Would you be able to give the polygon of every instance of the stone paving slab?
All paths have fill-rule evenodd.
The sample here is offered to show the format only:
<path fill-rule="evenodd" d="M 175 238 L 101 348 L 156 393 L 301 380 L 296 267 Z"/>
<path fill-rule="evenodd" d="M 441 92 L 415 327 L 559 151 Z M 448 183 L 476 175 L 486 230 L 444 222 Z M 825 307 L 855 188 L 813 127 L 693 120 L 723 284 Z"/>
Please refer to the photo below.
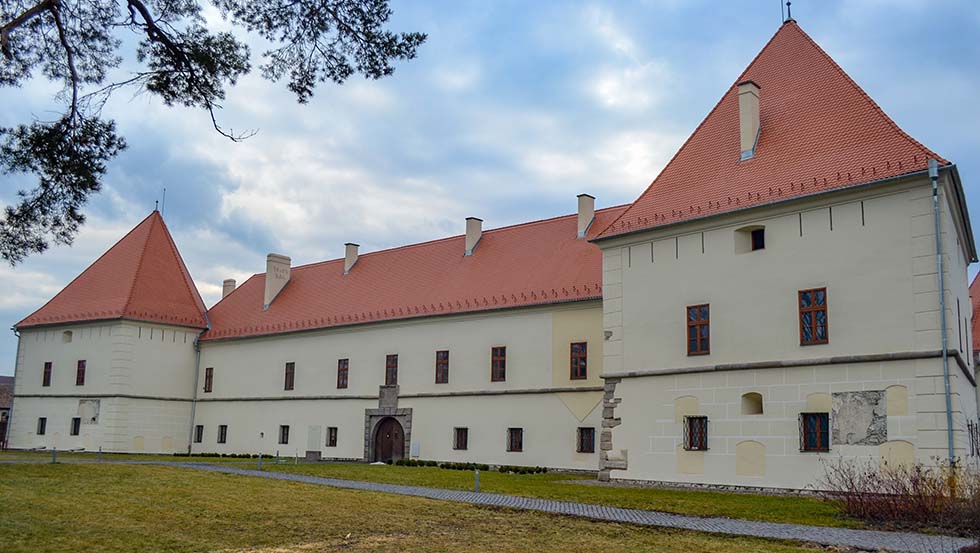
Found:
<path fill-rule="evenodd" d="M 717 517 L 699 517 L 652 511 L 488 493 L 451 490 L 329 478 L 270 471 L 262 471 L 204 463 L 172 463 L 160 462 L 155 464 L 187 467 L 208 471 L 330 486 L 340 488 L 396 494 L 472 504 L 528 510 L 587 518 L 597 520 L 733 535 L 805 541 L 828 546 L 843 546 L 874 551 L 882 550 L 913 553 L 952 553 L 974 542 L 964 538 L 903 532 L 890 532 L 765 522 Z"/>

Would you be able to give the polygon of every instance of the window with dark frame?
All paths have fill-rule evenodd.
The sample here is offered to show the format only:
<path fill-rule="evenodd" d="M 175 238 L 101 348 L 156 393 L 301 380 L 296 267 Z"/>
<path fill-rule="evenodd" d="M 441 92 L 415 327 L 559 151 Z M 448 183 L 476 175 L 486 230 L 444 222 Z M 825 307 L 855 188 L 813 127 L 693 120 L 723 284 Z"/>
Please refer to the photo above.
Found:
<path fill-rule="evenodd" d="M 52 367 L 52 362 L 44 362 L 43 368 L 42 383 L 42 387 L 48 387 L 51 385 Z"/>
<path fill-rule="evenodd" d="M 348 386 L 349 362 L 349 358 L 338 359 L 337 376 L 337 380 L 336 387 L 339 389 L 346 389 Z"/>
<path fill-rule="evenodd" d="M 751 250 L 754 251 L 758 250 L 765 249 L 765 230 L 766 229 L 762 228 L 751 230 Z"/>
<path fill-rule="evenodd" d="M 41 435 L 45 435 L 46 431 L 46 417 L 40 417 L 37 421 L 37 425 L 36 434 L 40 436 Z"/>
<path fill-rule="evenodd" d="M 71 419 L 70 432 L 70 436 L 77 436 L 80 434 L 80 430 L 81 418 L 79 417 L 74 417 Z"/>
<path fill-rule="evenodd" d="M 338 427 L 328 427 L 327 430 L 326 447 L 337 447 Z"/>
<path fill-rule="evenodd" d="M 799 417 L 800 431 L 800 451 L 805 452 L 829 452 L 829 413 L 824 412 L 820 413 L 801 413 Z"/>
<path fill-rule="evenodd" d="M 576 451 L 580 453 L 595 453 L 595 428 L 589 427 L 582 427 L 577 429 L 577 444 Z"/>
<path fill-rule="evenodd" d="M 464 427 L 456 427 L 454 429 L 453 450 L 468 450 L 468 428 Z"/>
<path fill-rule="evenodd" d="M 707 416 L 684 416 L 684 442 L 683 446 L 685 450 L 694 451 L 704 451 L 708 449 L 707 439 L 708 437 L 708 420 Z"/>
<path fill-rule="evenodd" d="M 213 389 L 213 367 L 208 367 L 205 369 L 204 388 L 204 393 L 211 393 Z"/>
<path fill-rule="evenodd" d="M 507 452 L 523 452 L 523 428 L 508 428 L 508 443 Z"/>
<path fill-rule="evenodd" d="M 286 362 L 285 367 L 284 390 L 294 390 L 295 378 L 295 362 Z"/>
<path fill-rule="evenodd" d="M 76 386 L 81 386 L 85 384 L 86 360 L 77 360 L 76 377 Z"/>
<path fill-rule="evenodd" d="M 570 377 L 572 380 L 587 379 L 587 342 L 578 342 L 570 344 Z"/>
<path fill-rule="evenodd" d="M 289 440 L 289 425 L 280 425 L 279 430 L 279 437 L 278 444 L 288 444 Z"/>
<path fill-rule="evenodd" d="M 204 425 L 196 425 L 194 435 L 194 443 L 202 443 L 203 439 Z"/>
<path fill-rule="evenodd" d="M 709 304 L 703 304 L 699 305 L 691 306 L 686 307 L 688 355 L 706 355 L 710 353 L 710 335 Z"/>
<path fill-rule="evenodd" d="M 227 425 L 219 425 L 218 429 L 217 442 L 219 444 L 225 444 L 227 439 Z"/>
<path fill-rule="evenodd" d="M 800 290 L 798 294 L 799 298 L 800 344 L 805 345 L 825 344 L 829 342 L 827 305 L 827 293 L 826 288 L 815 288 L 817 289 Z"/>
<path fill-rule="evenodd" d="M 447 350 L 436 351 L 435 378 L 435 383 L 440 384 L 449 383 L 449 351 Z"/>
<path fill-rule="evenodd" d="M 398 383 L 398 354 L 390 354 L 386 356 L 385 373 L 385 385 L 392 386 Z"/>
<path fill-rule="evenodd" d="M 492 347 L 491 358 L 491 382 L 502 382 L 506 380 L 506 346 L 496 346 Z"/>

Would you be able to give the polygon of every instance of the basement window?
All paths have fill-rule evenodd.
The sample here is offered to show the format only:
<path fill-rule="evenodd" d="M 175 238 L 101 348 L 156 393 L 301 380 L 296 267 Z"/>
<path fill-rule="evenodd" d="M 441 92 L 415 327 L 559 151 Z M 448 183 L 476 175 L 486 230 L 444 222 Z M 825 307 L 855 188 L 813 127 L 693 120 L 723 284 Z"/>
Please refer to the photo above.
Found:
<path fill-rule="evenodd" d="M 704 451 L 708 450 L 707 440 L 708 428 L 708 416 L 684 416 L 684 449 L 690 451 Z"/>

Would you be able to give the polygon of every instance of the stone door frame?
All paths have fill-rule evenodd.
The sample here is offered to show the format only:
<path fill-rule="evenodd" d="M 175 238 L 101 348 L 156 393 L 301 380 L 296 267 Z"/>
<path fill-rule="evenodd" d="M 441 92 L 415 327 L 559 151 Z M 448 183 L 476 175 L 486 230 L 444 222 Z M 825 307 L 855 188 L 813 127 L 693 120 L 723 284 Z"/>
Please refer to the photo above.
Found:
<path fill-rule="evenodd" d="M 373 462 L 374 456 L 375 438 L 381 421 L 389 417 L 394 419 L 401 425 L 404 435 L 403 459 L 410 459 L 412 420 L 412 408 L 397 408 L 399 388 L 396 384 L 392 386 L 380 386 L 379 395 L 379 407 L 375 409 L 365 409 L 364 442 L 364 454 L 363 458 L 365 462 Z"/>

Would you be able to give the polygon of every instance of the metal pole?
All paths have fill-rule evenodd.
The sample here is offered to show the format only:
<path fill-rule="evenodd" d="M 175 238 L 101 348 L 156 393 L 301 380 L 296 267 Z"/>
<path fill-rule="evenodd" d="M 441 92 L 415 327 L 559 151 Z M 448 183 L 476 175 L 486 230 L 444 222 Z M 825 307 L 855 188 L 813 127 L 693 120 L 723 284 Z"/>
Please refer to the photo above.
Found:
<path fill-rule="evenodd" d="M 261 452 L 258 457 L 258 466 L 257 470 L 261 471 L 262 469 L 262 461 L 263 455 Z"/>
<path fill-rule="evenodd" d="M 945 393 L 947 432 L 948 459 L 951 466 L 955 463 L 953 435 L 953 424 L 950 375 L 948 352 L 948 343 L 943 266 L 942 242 L 938 192 L 938 162 L 931 158 L 928 162 L 928 172 L 932 185 L 935 234 L 936 238 L 937 266 L 939 294 L 942 352 L 942 357 Z"/>
<path fill-rule="evenodd" d="M 101 463 L 102 461 L 102 446 L 99 446 L 98 455 L 98 462 Z"/>
<path fill-rule="evenodd" d="M 479 469 L 475 469 L 475 484 L 474 491 L 478 493 L 480 492 L 480 473 Z"/>
<path fill-rule="evenodd" d="M 52 450 L 52 458 L 51 463 L 56 465 L 57 461 L 57 449 L 55 446 Z"/>

